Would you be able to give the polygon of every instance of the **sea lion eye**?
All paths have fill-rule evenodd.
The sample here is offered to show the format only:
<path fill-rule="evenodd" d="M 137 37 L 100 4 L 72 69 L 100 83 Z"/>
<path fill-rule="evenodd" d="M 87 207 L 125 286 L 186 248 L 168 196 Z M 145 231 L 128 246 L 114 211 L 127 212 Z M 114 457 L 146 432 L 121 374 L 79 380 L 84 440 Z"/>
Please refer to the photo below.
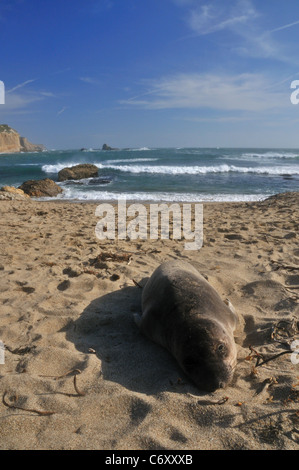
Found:
<path fill-rule="evenodd" d="M 226 351 L 226 346 L 224 345 L 226 344 L 220 343 L 217 348 L 217 353 L 218 351 L 219 355 L 223 355 L 221 356 L 225 355 Z"/>

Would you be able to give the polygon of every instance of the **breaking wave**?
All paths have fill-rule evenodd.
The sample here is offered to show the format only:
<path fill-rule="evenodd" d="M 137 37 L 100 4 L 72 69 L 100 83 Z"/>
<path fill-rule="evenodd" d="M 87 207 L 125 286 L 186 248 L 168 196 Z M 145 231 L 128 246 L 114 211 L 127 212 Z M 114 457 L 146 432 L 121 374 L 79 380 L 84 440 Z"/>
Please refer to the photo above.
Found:
<path fill-rule="evenodd" d="M 64 192 L 56 198 L 59 199 L 67 200 L 96 201 L 115 201 L 119 200 L 136 201 L 170 202 L 194 202 L 234 202 L 259 201 L 269 197 L 269 194 L 261 194 L 257 195 L 251 194 L 216 194 L 194 193 L 148 192 L 124 192 L 120 193 L 109 191 L 96 191 L 80 190 L 70 187 L 64 187 Z M 45 200 L 54 198 L 42 198 Z"/>
<path fill-rule="evenodd" d="M 94 163 L 100 169 L 108 169 L 123 172 L 128 172 L 136 174 L 141 173 L 160 174 L 177 175 L 188 174 L 192 175 L 214 173 L 248 173 L 274 175 L 299 175 L 299 165 L 270 166 L 252 167 L 245 167 L 225 164 L 210 166 L 190 166 L 140 165 L 118 165 L 107 161 L 104 163 Z M 42 165 L 42 170 L 47 173 L 56 173 L 67 166 L 71 166 L 70 164 L 52 164 Z"/>

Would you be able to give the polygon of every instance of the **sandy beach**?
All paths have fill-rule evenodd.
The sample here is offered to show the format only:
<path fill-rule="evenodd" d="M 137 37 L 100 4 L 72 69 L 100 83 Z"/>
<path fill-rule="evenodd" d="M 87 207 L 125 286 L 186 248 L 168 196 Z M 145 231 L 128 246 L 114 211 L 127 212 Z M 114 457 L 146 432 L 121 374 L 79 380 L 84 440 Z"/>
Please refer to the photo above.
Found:
<path fill-rule="evenodd" d="M 4 344 L 5 361 L 0 366 L 0 449 L 192 450 L 229 449 L 260 450 L 299 449 L 299 366 L 289 352 L 262 365 L 263 360 L 290 349 L 291 341 L 298 339 L 299 305 L 299 246 L 298 241 L 299 193 L 290 193 L 272 197 L 262 202 L 238 203 L 204 203 L 204 239 L 202 249 L 195 251 L 184 250 L 184 240 L 98 240 L 95 235 L 97 204 L 27 200 L 23 201 L 0 201 L 0 306 L 0 339 Z M 224 300 L 229 299 L 245 320 L 245 336 L 238 348 L 238 362 L 233 381 L 228 387 L 209 394 L 199 391 L 185 376 L 168 352 L 141 335 L 133 321 L 133 314 L 140 311 L 141 284 L 161 262 L 172 259 L 183 259 L 192 263 L 208 280 Z"/>

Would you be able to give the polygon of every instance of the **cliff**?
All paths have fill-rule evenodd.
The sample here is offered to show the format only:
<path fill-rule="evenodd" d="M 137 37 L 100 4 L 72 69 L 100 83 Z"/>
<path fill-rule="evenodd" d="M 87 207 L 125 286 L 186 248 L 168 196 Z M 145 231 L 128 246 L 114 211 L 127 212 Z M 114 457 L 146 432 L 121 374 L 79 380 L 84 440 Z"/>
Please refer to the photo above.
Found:
<path fill-rule="evenodd" d="M 2 124 L 0 127 L 0 153 L 11 153 L 26 152 L 41 151 L 46 149 L 43 145 L 33 144 L 28 141 L 26 137 L 21 137 L 19 133 L 6 124 Z"/>

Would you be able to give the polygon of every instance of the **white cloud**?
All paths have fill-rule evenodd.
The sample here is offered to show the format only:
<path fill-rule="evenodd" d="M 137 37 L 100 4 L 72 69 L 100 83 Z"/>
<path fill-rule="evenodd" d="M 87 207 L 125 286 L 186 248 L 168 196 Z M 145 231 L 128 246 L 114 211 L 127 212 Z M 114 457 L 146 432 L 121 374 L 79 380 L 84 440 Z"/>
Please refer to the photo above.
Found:
<path fill-rule="evenodd" d="M 180 120 L 191 122 L 202 123 L 238 123 L 248 121 L 256 121 L 256 115 L 254 114 L 255 115 L 241 116 L 233 116 L 211 117 L 180 117 Z"/>
<path fill-rule="evenodd" d="M 259 58 L 271 58 L 282 62 L 295 64 L 296 58 L 289 56 L 282 43 L 278 42 L 271 33 L 293 26 L 298 22 L 288 24 L 271 31 L 265 30 L 263 23 L 264 18 L 260 11 L 256 8 L 251 0 L 232 0 L 228 1 L 218 0 L 194 0 L 186 3 L 182 0 L 181 5 L 185 12 L 185 20 L 192 35 L 181 38 L 183 39 L 214 34 L 223 31 L 228 31 L 236 36 L 235 44 L 227 43 L 231 51 L 241 56 Z M 176 3 L 181 0 L 172 0 Z"/>
<path fill-rule="evenodd" d="M 46 97 L 51 97 L 55 98 L 56 96 L 53 92 L 41 91 L 38 93 L 42 96 L 48 98 Z"/>
<path fill-rule="evenodd" d="M 66 106 L 62 107 L 57 113 L 57 117 L 58 116 L 65 112 L 68 107 Z"/>
<path fill-rule="evenodd" d="M 11 88 L 6 91 L 5 100 L 5 105 L 1 109 L 1 114 L 21 111 L 24 112 L 28 112 L 33 104 L 46 99 L 55 97 L 54 93 L 42 90 L 35 90 L 29 87 L 29 89 L 25 89 L 26 86 L 36 81 L 38 79 L 30 79 L 18 84 Z"/>
<path fill-rule="evenodd" d="M 124 104 L 149 109 L 209 109 L 229 111 L 245 111 L 258 112 L 270 110 L 281 109 L 289 106 L 289 96 L 285 93 L 271 89 L 269 80 L 261 74 L 249 74 L 229 75 L 203 74 L 180 74 L 146 82 L 151 89 L 128 100 L 124 100 L 120 103 Z"/>
<path fill-rule="evenodd" d="M 36 94 L 30 94 L 10 93 L 12 94 L 7 93 L 6 95 L 5 108 L 4 107 L 3 111 L 22 109 L 27 107 L 35 102 L 43 100 L 44 98 L 43 96 Z"/>
<path fill-rule="evenodd" d="M 235 26 L 244 25 L 257 17 L 258 13 L 254 8 L 249 0 L 236 0 L 228 6 L 228 2 L 219 2 L 219 0 L 214 0 L 210 2 L 191 9 L 189 13 L 188 23 L 191 30 L 200 35 L 209 34 L 220 30 L 229 29 L 234 29 Z"/>
<path fill-rule="evenodd" d="M 27 80 L 19 84 L 8 90 L 7 89 L 7 93 L 11 93 L 20 88 L 22 88 L 27 85 L 31 83 L 36 81 L 38 79 L 30 79 L 28 80 Z"/>
<path fill-rule="evenodd" d="M 276 28 L 268 32 L 270 33 L 277 32 L 282 30 L 287 29 L 294 26 L 299 24 L 299 20 L 294 22 L 293 22 Z"/>
<path fill-rule="evenodd" d="M 79 80 L 83 81 L 85 83 L 98 85 L 100 83 L 99 80 L 96 79 L 92 77 L 79 77 Z"/>

